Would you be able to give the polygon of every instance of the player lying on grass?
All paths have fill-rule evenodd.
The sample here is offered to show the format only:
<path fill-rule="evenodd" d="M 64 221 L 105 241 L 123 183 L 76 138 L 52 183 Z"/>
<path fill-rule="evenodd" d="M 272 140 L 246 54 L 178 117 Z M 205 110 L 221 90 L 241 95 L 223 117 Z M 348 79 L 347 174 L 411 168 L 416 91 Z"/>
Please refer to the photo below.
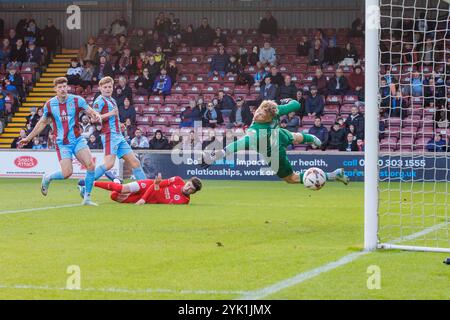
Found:
<path fill-rule="evenodd" d="M 121 203 L 135 203 L 136 205 L 149 204 L 188 204 L 190 201 L 190 196 L 201 190 L 202 186 L 202 183 L 200 179 L 196 177 L 191 178 L 185 182 L 181 177 L 176 176 L 162 181 L 161 174 L 160 174 L 153 180 L 149 179 L 136 181 L 126 184 L 111 182 L 96 181 L 94 184 L 96 187 L 111 191 L 111 200 Z M 80 191 L 83 192 L 83 187 L 80 187 Z"/>
<path fill-rule="evenodd" d="M 50 174 L 44 174 L 41 183 L 41 193 L 45 196 L 47 195 L 50 182 L 54 180 L 61 180 L 69 178 L 73 172 L 72 160 L 74 155 L 88 170 L 85 177 L 86 185 L 83 203 L 85 205 L 97 205 L 91 201 L 90 195 L 93 187 L 95 165 L 92 155 L 85 139 L 81 134 L 78 121 L 80 113 L 84 112 L 91 118 L 94 123 L 100 121 L 100 116 L 97 112 L 90 108 L 84 98 L 80 96 L 69 94 L 67 85 L 68 81 L 66 77 L 57 77 L 53 82 L 56 95 L 45 103 L 42 116 L 30 134 L 18 142 L 20 146 L 26 145 L 36 136 L 43 131 L 50 121 L 53 123 L 53 129 L 55 133 L 56 141 L 56 151 L 60 164 L 61 170 L 55 172 Z"/>
<path fill-rule="evenodd" d="M 262 155 L 276 173 L 278 177 L 291 184 L 303 183 L 303 174 L 298 174 L 294 172 L 287 156 L 286 150 L 289 145 L 310 144 L 320 147 L 322 143 L 318 138 L 313 135 L 301 132 L 291 132 L 280 127 L 280 117 L 300 110 L 300 103 L 295 100 L 284 99 L 285 104 L 279 105 L 273 101 L 263 101 L 255 112 L 251 126 L 247 130 L 246 135 L 240 139 L 226 146 L 225 149 L 214 152 L 203 152 L 202 167 L 207 168 L 215 161 L 231 155 L 241 150 L 252 150 L 256 151 Z M 333 172 L 326 174 L 328 181 L 340 181 L 347 185 L 350 181 L 342 169 L 338 169 Z M 272 157 L 276 157 L 275 161 L 273 161 Z"/>

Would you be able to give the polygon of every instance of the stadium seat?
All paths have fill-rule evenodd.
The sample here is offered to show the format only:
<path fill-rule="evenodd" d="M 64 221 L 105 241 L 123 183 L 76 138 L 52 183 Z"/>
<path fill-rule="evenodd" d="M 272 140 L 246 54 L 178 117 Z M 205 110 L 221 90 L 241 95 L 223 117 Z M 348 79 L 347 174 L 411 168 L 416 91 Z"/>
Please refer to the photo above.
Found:
<path fill-rule="evenodd" d="M 142 107 L 142 113 L 145 115 L 158 115 L 159 113 L 159 106 L 157 105 L 146 105 Z"/>

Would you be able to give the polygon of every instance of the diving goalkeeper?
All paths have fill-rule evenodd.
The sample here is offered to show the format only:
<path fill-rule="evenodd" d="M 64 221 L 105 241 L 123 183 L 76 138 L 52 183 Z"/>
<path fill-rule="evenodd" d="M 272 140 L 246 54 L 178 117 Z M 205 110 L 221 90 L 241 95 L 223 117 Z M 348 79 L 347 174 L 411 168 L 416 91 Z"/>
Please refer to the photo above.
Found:
<path fill-rule="evenodd" d="M 290 184 L 294 184 L 303 183 L 303 174 L 298 174 L 294 172 L 286 153 L 287 147 L 292 144 L 296 145 L 303 144 L 312 144 L 319 147 L 323 144 L 316 136 L 301 132 L 291 132 L 280 127 L 280 117 L 300 110 L 300 103 L 294 100 L 285 99 L 283 105 L 278 105 L 273 101 L 263 101 L 256 111 L 253 118 L 253 122 L 247 130 L 245 136 L 238 140 L 226 146 L 225 149 L 214 152 L 203 152 L 202 157 L 202 167 L 206 168 L 216 161 L 229 156 L 241 150 L 253 150 L 262 155 L 269 164 L 278 177 Z M 327 181 L 340 181 L 347 185 L 349 183 L 349 179 L 345 174 L 343 169 L 338 169 L 330 173 L 326 173 Z"/>

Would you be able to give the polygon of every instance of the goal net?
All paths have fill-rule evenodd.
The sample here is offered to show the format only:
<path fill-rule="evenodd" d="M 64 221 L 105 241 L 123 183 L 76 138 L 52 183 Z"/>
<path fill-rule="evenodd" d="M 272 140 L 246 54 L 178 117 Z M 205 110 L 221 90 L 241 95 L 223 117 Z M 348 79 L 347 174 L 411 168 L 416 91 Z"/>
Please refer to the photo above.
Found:
<path fill-rule="evenodd" d="M 379 172 L 378 197 L 378 247 L 411 250 L 438 251 L 450 251 L 449 223 L 450 219 L 449 207 L 450 203 L 449 183 L 450 153 L 450 34 L 449 2 L 441 0 L 379 0 L 378 58 L 379 62 L 379 90 L 378 94 L 379 144 L 378 168 Z"/>

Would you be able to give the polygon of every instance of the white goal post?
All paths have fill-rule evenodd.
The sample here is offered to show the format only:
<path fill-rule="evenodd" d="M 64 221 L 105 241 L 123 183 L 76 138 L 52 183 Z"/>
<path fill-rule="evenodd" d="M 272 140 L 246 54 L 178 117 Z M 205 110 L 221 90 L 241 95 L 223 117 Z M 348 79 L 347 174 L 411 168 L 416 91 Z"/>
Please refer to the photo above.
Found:
<path fill-rule="evenodd" d="M 450 202 L 450 146 L 444 150 L 438 145 L 436 134 L 450 142 L 450 91 L 448 78 L 450 55 L 450 35 L 449 0 L 365 0 L 365 119 L 364 250 L 371 251 L 377 249 L 394 249 L 437 252 L 450 252 L 450 239 L 449 235 L 450 213 L 448 209 Z M 448 122 L 438 123 L 445 116 Z M 443 97 L 436 88 L 445 92 Z"/>

